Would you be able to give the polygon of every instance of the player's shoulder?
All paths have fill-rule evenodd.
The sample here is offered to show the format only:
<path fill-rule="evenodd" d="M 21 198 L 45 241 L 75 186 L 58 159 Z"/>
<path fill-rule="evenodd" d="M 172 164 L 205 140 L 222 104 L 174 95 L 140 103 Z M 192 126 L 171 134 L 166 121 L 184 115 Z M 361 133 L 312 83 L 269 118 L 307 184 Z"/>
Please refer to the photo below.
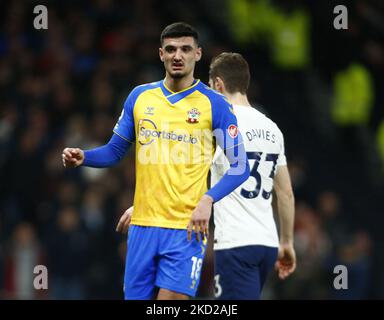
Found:
<path fill-rule="evenodd" d="M 264 111 L 264 107 L 258 104 L 253 104 L 252 107 L 247 107 L 237 106 L 235 105 L 234 107 L 236 115 L 238 118 L 242 118 L 249 121 L 256 119 L 257 122 L 261 123 L 265 126 L 275 130 L 282 134 L 282 133 L 279 127 L 276 122 L 271 119 Z"/>
<path fill-rule="evenodd" d="M 271 126 L 275 127 L 280 130 L 276 122 L 269 117 L 264 110 L 264 107 L 262 105 L 256 104 L 253 109 L 257 113 L 264 119 L 264 121 L 268 122 Z"/>
<path fill-rule="evenodd" d="M 136 97 L 145 92 L 149 90 L 158 88 L 160 85 L 161 81 L 156 81 L 158 82 L 153 82 L 139 85 L 133 88 L 130 94 L 131 96 L 135 96 Z"/>
<path fill-rule="evenodd" d="M 160 82 L 162 81 L 158 81 L 156 82 L 148 83 L 139 85 L 133 88 L 129 94 L 126 100 L 126 103 L 134 104 L 139 96 L 145 92 L 146 92 L 149 90 L 155 89 L 159 87 L 160 87 Z"/>
<path fill-rule="evenodd" d="M 226 97 L 222 94 L 211 88 L 207 85 L 200 81 L 199 90 L 200 92 L 206 96 L 213 102 L 218 103 L 222 103 L 230 106 L 231 105 Z"/>

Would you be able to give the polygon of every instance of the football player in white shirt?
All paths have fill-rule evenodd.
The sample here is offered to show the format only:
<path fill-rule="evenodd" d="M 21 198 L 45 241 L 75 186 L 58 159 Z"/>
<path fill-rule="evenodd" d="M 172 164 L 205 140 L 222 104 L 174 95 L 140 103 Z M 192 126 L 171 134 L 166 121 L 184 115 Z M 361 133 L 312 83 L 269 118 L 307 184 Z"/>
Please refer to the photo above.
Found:
<path fill-rule="evenodd" d="M 284 150 L 284 140 L 283 135 L 276 124 L 263 114 L 252 107 L 248 101 L 246 93 L 249 85 L 250 77 L 249 66 L 245 59 L 238 53 L 222 53 L 213 59 L 210 66 L 210 87 L 225 95 L 233 107 L 244 142 L 251 169 L 251 175 L 248 180 L 229 195 L 214 204 L 214 222 L 215 226 L 214 237 L 215 263 L 215 298 L 226 300 L 231 299 L 259 299 L 263 285 L 269 272 L 275 267 L 280 278 L 284 279 L 296 269 L 296 258 L 293 243 L 294 209 L 294 198 Z M 221 148 L 217 148 L 211 169 L 211 185 L 215 185 L 229 168 L 229 164 Z M 279 221 L 279 237 L 273 216 L 272 203 L 272 190 L 276 192 Z"/>

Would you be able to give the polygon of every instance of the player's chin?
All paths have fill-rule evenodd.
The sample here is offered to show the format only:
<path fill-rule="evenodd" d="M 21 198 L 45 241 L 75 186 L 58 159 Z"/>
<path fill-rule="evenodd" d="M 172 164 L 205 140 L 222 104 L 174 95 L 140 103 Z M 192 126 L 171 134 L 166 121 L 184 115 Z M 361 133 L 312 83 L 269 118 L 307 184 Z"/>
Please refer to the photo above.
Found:
<path fill-rule="evenodd" d="M 173 71 L 173 69 L 170 73 L 170 76 L 175 79 L 179 79 L 184 77 L 187 74 L 183 71 Z"/>

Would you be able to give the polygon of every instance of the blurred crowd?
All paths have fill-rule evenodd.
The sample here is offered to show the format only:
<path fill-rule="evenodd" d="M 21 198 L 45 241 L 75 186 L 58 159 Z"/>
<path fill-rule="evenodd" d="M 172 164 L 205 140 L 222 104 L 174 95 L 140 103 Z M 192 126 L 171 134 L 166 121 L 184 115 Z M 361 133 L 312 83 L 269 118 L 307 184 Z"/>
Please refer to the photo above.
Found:
<path fill-rule="evenodd" d="M 108 142 L 127 94 L 138 84 L 160 80 L 165 75 L 158 57 L 159 35 L 165 26 L 176 21 L 187 21 L 200 31 L 204 58 L 197 65 L 196 76 L 207 83 L 210 58 L 223 51 L 237 51 L 244 55 L 251 67 L 252 81 L 249 93 L 250 100 L 277 123 L 285 135 L 286 152 L 296 198 L 295 244 L 298 257 L 297 272 L 283 283 L 271 274 L 264 292 L 264 299 L 359 299 L 384 297 L 384 244 L 381 228 L 384 222 L 383 207 L 379 201 L 384 192 L 384 5 L 380 0 L 328 1 L 259 0 L 220 0 L 186 2 L 173 0 L 162 2 L 151 0 L 43 1 L 12 1 L 0 5 L 0 299 L 121 299 L 125 261 L 126 237 L 115 232 L 115 226 L 120 216 L 133 202 L 135 174 L 133 147 L 121 163 L 110 169 L 79 168 L 65 171 L 61 162 L 61 150 L 67 146 L 88 149 Z M 213 298 L 213 256 L 212 245 L 205 262 L 198 298 Z M 33 289 L 34 265 L 46 265 L 49 273 L 48 291 Z M 33 9 L 36 4 L 46 4 L 49 15 L 48 30 L 35 30 Z M 333 9 L 336 4 L 345 4 L 348 9 L 348 30 L 335 30 Z M 336 290 L 333 286 L 335 265 L 348 266 L 349 290 Z"/>

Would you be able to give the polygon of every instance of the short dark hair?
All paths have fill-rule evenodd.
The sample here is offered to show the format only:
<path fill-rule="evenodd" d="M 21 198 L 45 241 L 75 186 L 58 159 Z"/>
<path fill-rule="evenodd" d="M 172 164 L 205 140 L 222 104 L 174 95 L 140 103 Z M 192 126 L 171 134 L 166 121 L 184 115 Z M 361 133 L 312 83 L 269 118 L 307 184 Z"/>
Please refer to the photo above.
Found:
<path fill-rule="evenodd" d="M 237 53 L 223 52 L 217 56 L 212 59 L 209 72 L 209 76 L 213 81 L 217 76 L 223 80 L 225 87 L 228 92 L 232 94 L 236 92 L 239 92 L 245 95 L 249 87 L 250 79 L 250 73 L 249 66 L 247 62 L 241 54 Z"/>
<path fill-rule="evenodd" d="M 176 22 L 165 27 L 161 34 L 160 39 L 160 43 L 162 46 L 164 38 L 176 38 L 188 36 L 193 37 L 197 45 L 198 44 L 199 38 L 199 37 L 198 33 L 195 28 L 188 24 L 183 22 Z"/>

